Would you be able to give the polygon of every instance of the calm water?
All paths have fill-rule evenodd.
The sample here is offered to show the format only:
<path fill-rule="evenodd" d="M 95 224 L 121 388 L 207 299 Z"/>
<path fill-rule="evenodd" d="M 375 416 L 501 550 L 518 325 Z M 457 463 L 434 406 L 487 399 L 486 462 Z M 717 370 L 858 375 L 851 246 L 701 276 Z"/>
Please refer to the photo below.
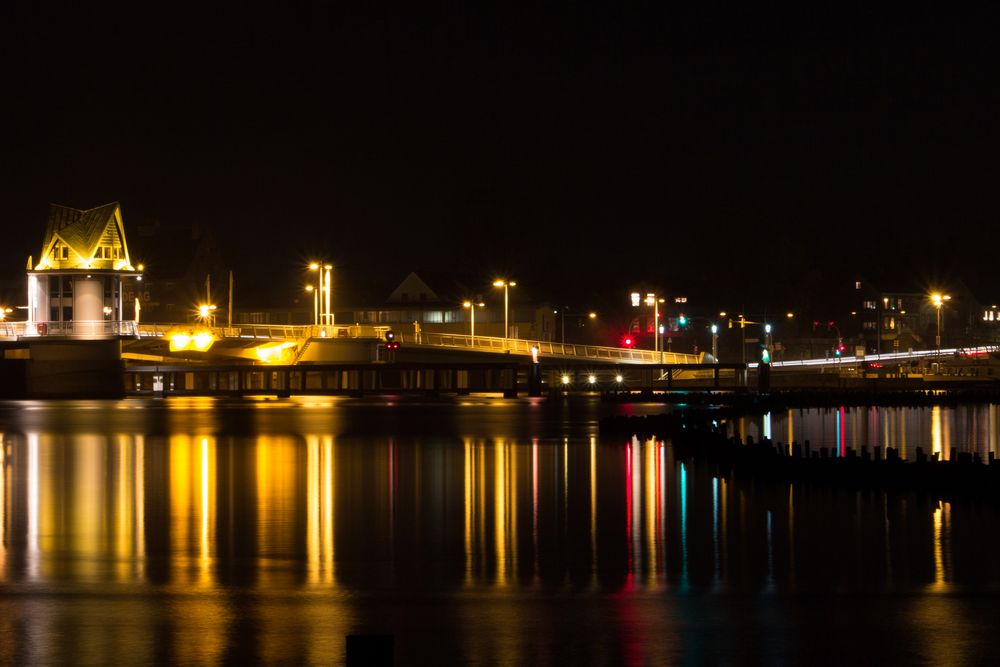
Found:
<path fill-rule="evenodd" d="M 995 618 L 1000 610 L 1000 513 L 994 505 L 934 501 L 912 495 L 755 484 L 751 481 L 715 476 L 708 467 L 677 464 L 665 443 L 598 439 L 597 419 L 611 412 L 659 412 L 660 406 L 474 399 L 464 401 L 246 400 L 1 403 L 4 472 L 0 477 L 0 664 L 343 663 L 345 634 L 364 632 L 394 634 L 397 664 L 596 664 L 874 662 L 889 660 L 943 664 L 985 662 L 1000 648 Z M 865 444 L 882 433 L 909 447 L 961 442 L 996 448 L 996 407 L 959 409 L 802 411 L 744 421 L 744 432 L 792 439 Z"/>

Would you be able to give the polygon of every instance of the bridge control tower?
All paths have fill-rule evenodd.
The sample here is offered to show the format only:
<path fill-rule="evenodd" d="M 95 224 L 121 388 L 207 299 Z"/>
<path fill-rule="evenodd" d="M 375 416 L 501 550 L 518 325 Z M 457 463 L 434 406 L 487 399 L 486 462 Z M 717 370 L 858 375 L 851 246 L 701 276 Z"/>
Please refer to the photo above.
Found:
<path fill-rule="evenodd" d="M 117 201 L 87 210 L 81 210 L 59 205 L 50 205 L 47 228 L 38 262 L 28 262 L 28 314 L 25 333 L 41 336 L 61 336 L 83 339 L 113 338 L 134 331 L 134 318 L 123 322 L 122 280 L 131 277 L 142 279 L 131 263 L 124 233 L 121 206 Z"/>

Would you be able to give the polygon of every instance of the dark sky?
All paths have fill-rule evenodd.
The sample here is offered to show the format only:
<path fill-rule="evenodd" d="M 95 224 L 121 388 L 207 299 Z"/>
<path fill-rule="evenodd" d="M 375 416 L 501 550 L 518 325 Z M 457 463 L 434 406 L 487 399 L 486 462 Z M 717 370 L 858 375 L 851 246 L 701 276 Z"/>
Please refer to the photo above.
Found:
<path fill-rule="evenodd" d="M 616 298 L 640 279 L 707 304 L 762 302 L 778 310 L 859 272 L 896 289 L 964 280 L 987 301 L 998 297 L 996 209 L 1000 140 L 996 16 L 974 10 L 911 9 L 905 14 L 879 14 L 842 2 L 791 14 L 758 3 L 751 9 L 648 9 L 550 3 L 533 10 L 465 8 L 458 2 L 424 6 L 419 11 L 273 3 L 265 10 L 207 8 L 208 3 L 161 3 L 121 12 L 3 10 L 0 194 L 7 233 L 0 252 L 5 278 L 21 274 L 27 254 L 37 254 L 49 201 L 84 208 L 119 199 L 128 227 L 147 221 L 205 225 L 222 238 L 245 294 L 276 299 L 298 286 L 301 262 L 319 253 L 335 260 L 342 280 L 359 284 L 391 284 L 413 269 L 431 267 L 484 281 L 508 273 L 539 298 L 577 301 Z M 134 255 L 152 256 L 154 248 L 133 248 Z"/>

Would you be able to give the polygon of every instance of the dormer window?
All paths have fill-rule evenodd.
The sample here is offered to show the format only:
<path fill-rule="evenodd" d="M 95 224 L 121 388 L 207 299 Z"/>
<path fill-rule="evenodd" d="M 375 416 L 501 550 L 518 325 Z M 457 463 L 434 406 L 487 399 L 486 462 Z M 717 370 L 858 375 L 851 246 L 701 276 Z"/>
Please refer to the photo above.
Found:
<path fill-rule="evenodd" d="M 57 247 L 57 256 L 62 260 L 69 260 L 69 247 L 65 245 Z"/>

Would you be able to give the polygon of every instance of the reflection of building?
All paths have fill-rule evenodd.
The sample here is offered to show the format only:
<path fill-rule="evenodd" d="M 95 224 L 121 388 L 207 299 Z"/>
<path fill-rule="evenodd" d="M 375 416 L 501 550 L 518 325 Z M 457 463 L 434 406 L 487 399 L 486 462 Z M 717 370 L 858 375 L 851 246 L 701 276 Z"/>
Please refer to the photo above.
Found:
<path fill-rule="evenodd" d="M 126 312 L 132 317 L 133 311 L 123 298 L 123 278 L 139 276 L 131 264 L 124 234 L 121 206 L 116 202 L 88 210 L 80 210 L 58 205 L 50 205 L 48 224 L 38 262 L 28 265 L 28 322 L 38 333 L 69 334 L 80 336 L 95 336 L 118 333 L 114 324 L 123 320 Z"/>

